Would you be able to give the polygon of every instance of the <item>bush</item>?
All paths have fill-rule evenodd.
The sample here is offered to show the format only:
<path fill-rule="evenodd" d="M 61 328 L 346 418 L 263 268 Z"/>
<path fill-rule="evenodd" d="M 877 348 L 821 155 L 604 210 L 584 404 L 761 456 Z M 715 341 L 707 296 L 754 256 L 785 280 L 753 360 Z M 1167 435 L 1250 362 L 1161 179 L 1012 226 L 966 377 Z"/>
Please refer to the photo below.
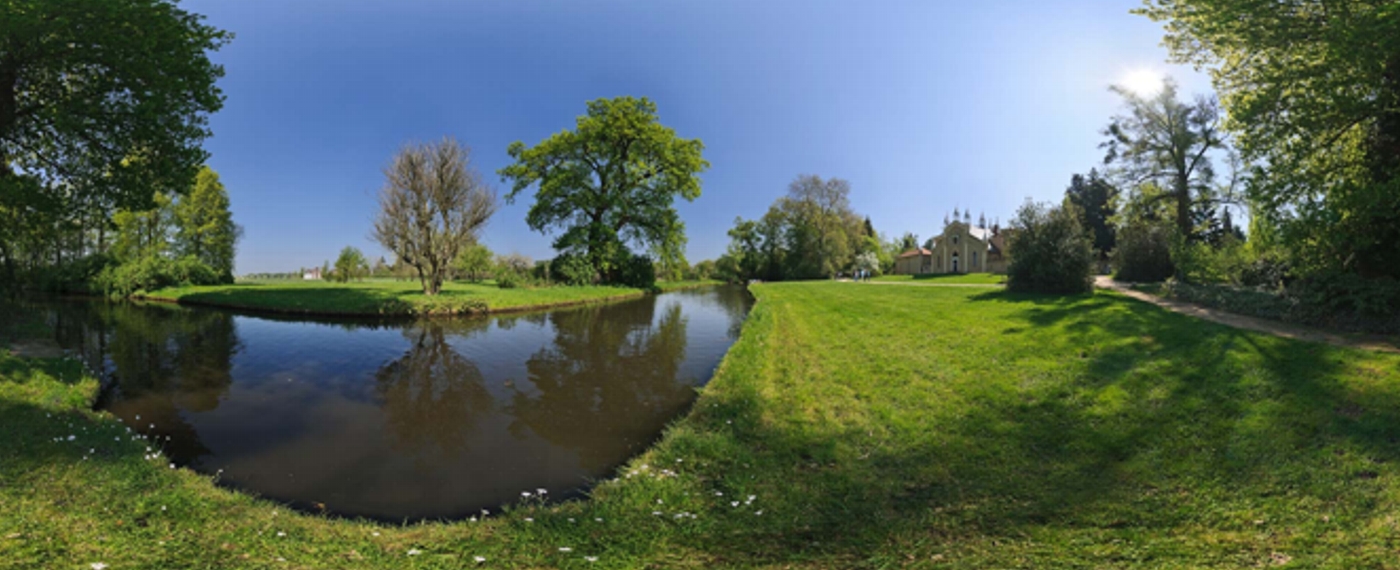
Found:
<path fill-rule="evenodd" d="M 1008 269 L 1008 289 L 1015 291 L 1058 293 L 1080 293 L 1092 290 L 1091 274 L 1093 262 L 1092 246 L 1077 217 L 1068 209 L 1061 207 L 1048 207 L 1028 202 L 1019 210 L 1013 226 L 1016 230 L 1009 245 L 1011 260 Z"/>
<path fill-rule="evenodd" d="M 623 286 L 645 289 L 651 289 L 655 288 L 656 279 L 655 270 L 651 259 L 647 256 L 624 253 L 617 264 L 617 272 L 616 283 Z"/>
<path fill-rule="evenodd" d="M 116 265 L 116 260 L 108 255 L 99 253 L 86 256 L 69 262 L 57 267 L 52 267 L 41 271 L 35 280 L 40 290 L 57 293 L 85 293 L 102 290 L 94 284 L 98 276 L 109 267 Z"/>
<path fill-rule="evenodd" d="M 170 286 L 206 285 L 219 284 L 225 280 L 216 271 L 194 256 L 187 256 L 174 260 L 163 257 L 149 257 L 117 265 L 108 265 L 93 280 L 94 288 L 112 296 L 126 297 L 145 291 L 151 291 Z"/>
<path fill-rule="evenodd" d="M 1118 230 L 1115 250 L 1112 254 L 1112 260 L 1116 270 L 1115 278 L 1122 281 L 1145 282 L 1159 282 L 1175 274 L 1176 268 L 1172 261 L 1172 228 L 1166 224 L 1141 222 L 1127 225 Z"/>
<path fill-rule="evenodd" d="M 498 271 L 496 277 L 496 282 L 498 287 L 504 289 L 511 289 L 519 287 L 522 285 L 522 278 L 516 273 L 508 271 Z"/>
<path fill-rule="evenodd" d="M 562 254 L 554 259 L 551 265 L 553 276 L 557 282 L 572 286 L 587 285 L 593 284 L 596 280 L 596 274 L 593 268 L 583 256 L 575 254 Z"/>

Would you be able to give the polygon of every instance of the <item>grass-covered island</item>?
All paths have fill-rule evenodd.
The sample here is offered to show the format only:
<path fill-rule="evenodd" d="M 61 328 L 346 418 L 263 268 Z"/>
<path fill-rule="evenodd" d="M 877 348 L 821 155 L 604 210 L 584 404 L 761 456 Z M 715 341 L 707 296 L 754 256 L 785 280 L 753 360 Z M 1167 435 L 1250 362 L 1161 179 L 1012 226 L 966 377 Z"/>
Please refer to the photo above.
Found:
<path fill-rule="evenodd" d="M 97 383 L 70 361 L 0 358 L 0 566 L 146 568 L 693 568 L 777 566 L 798 568 L 991 567 L 1100 568 L 1393 567 L 1396 512 L 1400 503 L 1400 357 L 1265 336 L 1210 324 L 1106 292 L 1068 297 L 1027 296 L 992 288 L 867 286 L 826 282 L 766 284 L 752 288 L 759 301 L 736 343 L 693 408 L 653 446 L 582 500 L 546 506 L 529 499 L 483 520 L 390 525 L 309 515 L 216 486 L 213 478 L 170 467 L 156 444 L 136 439 L 111 417 L 87 408 Z"/>
<path fill-rule="evenodd" d="M 228 285 L 171 287 L 137 295 L 147 300 L 293 314 L 324 315 L 437 315 L 491 313 L 530 310 L 607 301 L 641 296 L 652 290 L 614 286 L 554 286 L 502 288 L 490 281 L 480 283 L 446 282 L 441 292 L 433 296 L 424 295 L 418 282 L 409 280 L 373 280 L 343 283 L 318 281 L 286 281 L 244 282 Z M 655 291 L 668 291 L 721 283 L 717 281 L 656 282 Z"/>

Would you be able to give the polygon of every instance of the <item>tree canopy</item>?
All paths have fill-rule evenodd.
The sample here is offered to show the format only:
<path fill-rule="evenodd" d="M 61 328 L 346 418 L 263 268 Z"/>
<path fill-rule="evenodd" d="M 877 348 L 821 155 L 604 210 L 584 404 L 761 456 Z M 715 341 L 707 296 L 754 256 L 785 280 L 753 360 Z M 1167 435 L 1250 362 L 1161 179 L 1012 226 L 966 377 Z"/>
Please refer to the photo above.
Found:
<path fill-rule="evenodd" d="M 214 83 L 224 72 L 206 56 L 230 40 L 232 35 L 202 23 L 203 17 L 180 9 L 171 0 L 110 0 L 99 2 L 36 0 L 9 0 L 0 4 L 0 193 L 10 202 L 20 176 L 37 178 L 49 186 L 63 180 L 67 189 L 121 209 L 149 210 L 154 193 L 161 188 L 185 188 L 208 155 L 199 145 L 208 135 L 207 116 L 222 107 L 223 95 Z"/>
<path fill-rule="evenodd" d="M 177 240 L 181 249 L 181 254 L 193 256 L 231 282 L 233 274 L 236 241 L 241 237 L 241 228 L 233 222 L 228 195 L 216 172 L 206 166 L 199 171 L 192 190 L 175 204 L 174 213 L 177 223 Z"/>
<path fill-rule="evenodd" d="M 507 150 L 514 162 L 498 172 L 512 187 L 506 198 L 509 203 L 525 190 L 536 186 L 535 200 L 526 217 L 531 229 L 544 233 L 560 231 L 552 246 L 563 253 L 581 253 L 605 279 L 614 280 L 631 243 L 667 255 L 684 249 L 684 227 L 674 206 L 676 197 L 691 201 L 701 195 L 700 174 L 710 166 L 702 156 L 703 144 L 697 139 L 684 139 L 658 121 L 656 105 L 647 98 L 622 97 L 589 101 L 586 114 L 577 119 L 575 129 L 562 131 L 529 148 L 517 140 Z"/>
<path fill-rule="evenodd" d="M 1332 268 L 1400 277 L 1400 126 L 1400 3 L 1375 0 L 1302 0 L 1290 2 L 1260 2 L 1252 0 L 1150 0 L 1137 12 L 1165 24 L 1165 43 L 1176 61 L 1208 69 L 1228 117 L 1226 124 L 1245 159 L 1256 166 L 1248 192 L 1260 215 L 1278 220 L 1297 258 L 1311 270 Z"/>

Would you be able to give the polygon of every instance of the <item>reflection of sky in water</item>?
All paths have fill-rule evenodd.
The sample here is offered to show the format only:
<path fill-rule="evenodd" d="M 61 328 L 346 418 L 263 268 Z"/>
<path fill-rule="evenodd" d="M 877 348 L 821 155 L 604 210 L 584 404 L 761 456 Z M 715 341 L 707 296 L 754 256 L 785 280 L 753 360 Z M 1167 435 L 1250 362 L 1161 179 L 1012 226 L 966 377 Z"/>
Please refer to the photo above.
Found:
<path fill-rule="evenodd" d="M 221 312 L 85 305 L 83 344 L 99 346 L 120 384 L 109 410 L 143 432 L 154 421 L 157 433 L 172 436 L 167 450 L 175 460 L 205 472 L 223 470 L 222 481 L 268 496 L 302 504 L 323 503 L 334 512 L 389 518 L 462 515 L 518 499 L 521 491 L 547 487 L 556 498 L 600 478 L 648 444 L 695 397 L 692 387 L 706 382 L 730 344 L 750 301 L 739 289 L 714 288 L 674 293 L 608 305 L 485 319 L 441 319 L 402 323 L 305 322 L 232 315 Z M 58 312 L 77 312 L 77 304 L 61 304 Z"/>

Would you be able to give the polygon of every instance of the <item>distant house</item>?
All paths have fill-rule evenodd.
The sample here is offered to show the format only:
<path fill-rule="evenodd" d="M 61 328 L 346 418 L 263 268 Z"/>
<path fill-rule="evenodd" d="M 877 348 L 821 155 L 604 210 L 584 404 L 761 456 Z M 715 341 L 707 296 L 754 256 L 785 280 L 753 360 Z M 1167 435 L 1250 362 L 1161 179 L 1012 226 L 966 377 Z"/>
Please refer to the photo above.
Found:
<path fill-rule="evenodd" d="M 1009 260 L 1008 241 L 1010 230 L 1002 230 L 996 226 L 989 228 L 972 226 L 970 215 L 959 221 L 956 212 L 951 221 L 945 220 L 944 232 L 931 240 L 932 248 L 920 248 L 901 253 L 896 260 L 894 274 L 967 273 L 985 272 L 992 273 L 1006 273 Z"/>
<path fill-rule="evenodd" d="M 319 280 L 323 279 L 321 268 L 315 267 L 303 271 L 303 280 Z"/>

